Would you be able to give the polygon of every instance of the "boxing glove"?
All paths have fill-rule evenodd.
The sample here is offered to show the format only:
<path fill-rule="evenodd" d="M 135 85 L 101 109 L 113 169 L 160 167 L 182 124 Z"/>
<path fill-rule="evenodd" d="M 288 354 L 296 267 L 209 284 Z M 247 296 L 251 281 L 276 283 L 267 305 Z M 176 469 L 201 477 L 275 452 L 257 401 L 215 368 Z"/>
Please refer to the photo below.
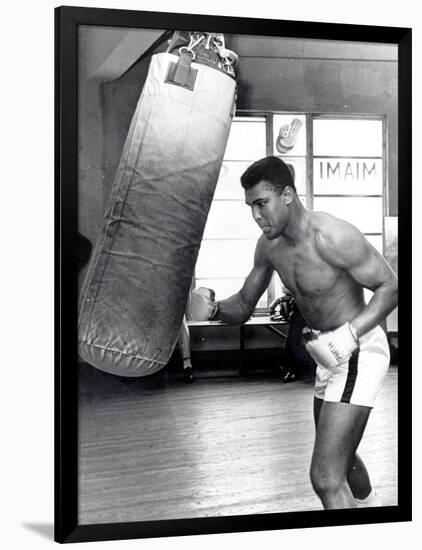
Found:
<path fill-rule="evenodd" d="M 214 317 L 217 307 L 218 307 L 215 301 L 215 292 L 211 289 L 203 287 L 200 287 L 192 290 L 190 297 L 189 304 L 186 314 L 187 319 L 193 321 L 205 321 Z"/>
<path fill-rule="evenodd" d="M 303 331 L 304 337 L 306 344 L 306 349 L 316 362 L 325 367 L 331 369 L 348 360 L 353 352 L 359 347 L 359 341 L 355 330 L 350 323 L 346 323 L 333 331 L 323 332 L 315 331 L 306 327 Z"/>
<path fill-rule="evenodd" d="M 282 296 L 273 300 L 269 306 L 269 310 L 270 316 L 272 320 L 288 320 L 293 312 L 294 300 L 290 294 L 286 294 Z M 277 308 L 279 308 L 279 312 L 277 312 Z"/>

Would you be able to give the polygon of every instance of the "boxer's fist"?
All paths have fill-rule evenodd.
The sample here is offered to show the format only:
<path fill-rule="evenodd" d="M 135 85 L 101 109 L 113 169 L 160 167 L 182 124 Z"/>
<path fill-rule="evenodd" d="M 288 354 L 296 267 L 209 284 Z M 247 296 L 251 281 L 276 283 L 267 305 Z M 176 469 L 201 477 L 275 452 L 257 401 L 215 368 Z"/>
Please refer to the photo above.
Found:
<path fill-rule="evenodd" d="M 303 332 L 307 350 L 317 363 L 328 368 L 333 368 L 349 359 L 354 350 L 358 348 L 359 342 L 354 330 L 348 322 L 333 331 L 326 332 L 312 331 L 311 329 L 305 328 Z"/>
<path fill-rule="evenodd" d="M 217 302 L 215 302 L 215 292 L 211 289 L 200 287 L 195 289 L 191 292 L 188 309 L 186 315 L 187 319 L 193 321 L 204 321 L 214 317 L 217 309 Z"/>

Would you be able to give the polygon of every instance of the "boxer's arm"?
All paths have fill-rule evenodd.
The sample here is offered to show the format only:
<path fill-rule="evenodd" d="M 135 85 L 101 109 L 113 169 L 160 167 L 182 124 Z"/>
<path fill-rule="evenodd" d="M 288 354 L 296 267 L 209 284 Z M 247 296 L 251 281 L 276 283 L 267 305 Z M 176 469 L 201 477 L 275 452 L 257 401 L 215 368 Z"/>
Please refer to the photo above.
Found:
<path fill-rule="evenodd" d="M 331 264 L 345 270 L 354 281 L 361 286 L 374 292 L 372 298 L 363 310 L 350 322 L 358 337 L 366 333 L 380 323 L 397 306 L 398 292 L 397 278 L 393 271 L 385 260 L 356 227 L 346 222 L 335 223 L 335 227 L 330 227 L 330 232 L 320 236 L 319 243 L 325 256 Z"/>
<path fill-rule="evenodd" d="M 255 307 L 259 299 L 267 287 L 271 279 L 274 269 L 266 257 L 265 248 L 265 244 L 260 238 L 255 251 L 254 264 L 252 269 L 239 292 L 228 298 L 218 302 L 218 310 L 214 318 L 231 325 L 240 325 L 247 321 L 252 314 Z"/>

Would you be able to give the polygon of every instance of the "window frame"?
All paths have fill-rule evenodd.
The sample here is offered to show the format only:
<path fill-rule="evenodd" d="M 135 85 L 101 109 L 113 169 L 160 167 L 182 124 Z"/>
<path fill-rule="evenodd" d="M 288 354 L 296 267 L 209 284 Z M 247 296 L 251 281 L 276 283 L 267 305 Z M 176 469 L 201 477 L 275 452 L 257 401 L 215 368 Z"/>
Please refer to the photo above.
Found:
<path fill-rule="evenodd" d="M 339 197 L 345 198 L 358 197 L 381 197 L 382 214 L 381 233 L 363 233 L 368 236 L 381 236 L 382 252 L 383 255 L 385 250 L 385 219 L 389 211 L 388 202 L 389 198 L 387 161 L 388 151 L 387 145 L 388 129 L 388 120 L 386 114 L 336 113 L 324 113 L 293 111 L 267 110 L 237 110 L 233 120 L 241 118 L 260 118 L 265 120 L 266 132 L 265 131 L 266 140 L 265 147 L 266 155 L 275 155 L 281 158 L 288 157 L 303 158 L 303 155 L 288 154 L 282 155 L 275 149 L 274 136 L 274 116 L 279 115 L 305 117 L 306 138 L 305 155 L 305 168 L 306 208 L 313 210 L 315 197 Z M 360 158 L 381 158 L 382 176 L 381 195 L 367 194 L 357 194 L 353 195 L 345 194 L 338 195 L 330 194 L 314 194 L 314 159 L 319 158 L 342 158 L 347 159 L 351 156 L 322 155 L 314 155 L 314 148 L 313 129 L 315 120 L 376 120 L 382 122 L 382 146 L 381 157 L 374 156 Z M 265 307 L 256 307 L 252 315 L 256 316 L 268 314 L 270 304 L 279 294 L 276 279 L 279 275 L 275 272 L 266 291 L 267 298 Z M 193 288 L 197 286 L 197 277 L 195 268 Z"/>

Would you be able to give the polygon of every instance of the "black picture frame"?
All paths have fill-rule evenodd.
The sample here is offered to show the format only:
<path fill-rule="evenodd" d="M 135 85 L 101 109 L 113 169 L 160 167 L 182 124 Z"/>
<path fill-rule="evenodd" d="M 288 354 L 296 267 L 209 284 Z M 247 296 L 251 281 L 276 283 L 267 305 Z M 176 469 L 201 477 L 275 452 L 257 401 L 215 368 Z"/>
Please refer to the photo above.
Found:
<path fill-rule="evenodd" d="M 77 91 L 78 69 L 78 25 L 91 25 L 161 29 L 205 29 L 216 32 L 336 40 L 397 44 L 399 60 L 398 174 L 399 188 L 399 265 L 400 297 L 399 317 L 400 337 L 400 364 L 411 364 L 411 153 L 411 29 L 403 28 L 245 18 L 74 7 L 60 7 L 55 9 L 55 85 L 56 93 L 55 116 L 55 320 L 55 540 L 60 543 L 235 532 L 286 529 L 309 527 L 411 521 L 411 369 L 401 374 L 398 389 L 398 410 L 399 444 L 398 467 L 398 506 L 367 509 L 320 511 L 142 522 L 87 525 L 78 525 L 78 485 L 77 454 L 78 430 L 77 407 L 78 384 L 76 367 L 77 359 L 77 234 L 78 98 Z"/>

